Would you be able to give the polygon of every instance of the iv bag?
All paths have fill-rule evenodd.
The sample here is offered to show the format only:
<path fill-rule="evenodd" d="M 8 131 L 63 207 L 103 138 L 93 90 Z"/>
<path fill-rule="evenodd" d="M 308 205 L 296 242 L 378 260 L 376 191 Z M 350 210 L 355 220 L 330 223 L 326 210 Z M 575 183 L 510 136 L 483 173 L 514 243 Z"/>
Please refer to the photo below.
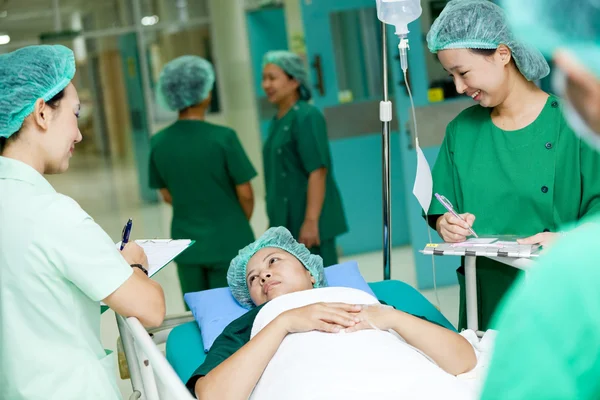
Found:
<path fill-rule="evenodd" d="M 387 24 L 396 26 L 396 35 L 407 35 L 409 31 L 407 25 L 411 22 L 415 21 L 421 15 L 422 11 L 420 0 L 376 0 L 377 11 L 378 19 Z"/>

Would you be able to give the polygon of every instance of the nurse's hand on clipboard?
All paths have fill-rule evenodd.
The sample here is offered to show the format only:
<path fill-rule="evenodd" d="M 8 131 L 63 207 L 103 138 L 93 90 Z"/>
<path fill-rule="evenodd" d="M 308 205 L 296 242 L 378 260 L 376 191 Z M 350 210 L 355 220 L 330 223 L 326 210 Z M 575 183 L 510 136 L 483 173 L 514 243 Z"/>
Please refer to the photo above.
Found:
<path fill-rule="evenodd" d="M 538 244 L 547 249 L 549 247 L 562 235 L 560 233 L 548 232 L 543 232 L 527 238 L 517 240 L 518 243 L 524 245 L 534 245 Z"/>
<path fill-rule="evenodd" d="M 133 241 L 126 244 L 124 248 L 121 252 L 122 255 L 129 265 L 137 264 L 141 265 L 148 269 L 148 260 L 146 255 L 143 249 L 134 241 Z"/>
<path fill-rule="evenodd" d="M 457 243 L 466 241 L 468 236 L 472 236 L 471 229 L 476 218 L 475 215 L 469 213 L 459 214 L 462 219 L 456 217 L 451 213 L 449 212 L 439 217 L 436 223 L 436 229 L 441 238 L 448 243 Z"/>

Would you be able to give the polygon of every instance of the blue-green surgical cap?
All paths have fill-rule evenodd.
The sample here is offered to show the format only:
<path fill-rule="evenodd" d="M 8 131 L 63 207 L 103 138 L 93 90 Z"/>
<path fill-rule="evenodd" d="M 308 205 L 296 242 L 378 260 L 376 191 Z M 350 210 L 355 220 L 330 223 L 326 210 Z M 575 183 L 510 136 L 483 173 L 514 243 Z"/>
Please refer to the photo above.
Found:
<path fill-rule="evenodd" d="M 534 81 L 549 75 L 550 68 L 540 51 L 529 45 L 516 40 L 509 28 L 507 20 L 503 10 L 498 6 L 487 0 L 452 0 L 445 7 L 440 16 L 436 19 L 427 36 L 429 50 L 433 53 L 448 49 L 497 49 L 501 43 L 506 45 L 511 51 L 516 64 L 519 70 L 527 80 Z"/>
<path fill-rule="evenodd" d="M 503 4 L 515 35 L 520 38 L 527 38 L 528 42 L 540 49 L 546 56 L 551 57 L 558 48 L 564 48 L 574 55 L 588 69 L 600 78 L 600 0 L 503 0 Z"/>
<path fill-rule="evenodd" d="M 312 97 L 310 89 L 308 73 L 301 58 L 297 55 L 288 51 L 271 51 L 266 53 L 263 60 L 263 67 L 269 64 L 273 64 L 281 68 L 285 72 L 299 82 L 299 91 L 301 100 L 309 101 Z"/>
<path fill-rule="evenodd" d="M 243 306 L 248 309 L 255 307 L 250 295 L 247 284 L 246 276 L 247 272 L 247 265 L 251 258 L 259 251 L 264 248 L 277 248 L 286 251 L 297 258 L 311 274 L 315 281 L 314 288 L 318 288 L 327 286 L 324 274 L 323 260 L 320 256 L 311 254 L 309 250 L 302 244 L 298 243 L 287 229 L 283 227 L 271 228 L 266 232 L 257 240 L 240 251 L 237 257 L 233 259 L 227 273 L 227 279 L 229 287 L 235 299 Z"/>
<path fill-rule="evenodd" d="M 39 46 L 28 46 L 6 54 L 0 55 L 0 137 L 8 138 L 20 129 L 26 117 L 33 112 L 36 101 L 41 98 L 45 101 L 49 101 L 61 91 L 67 87 L 74 76 L 76 69 L 74 55 L 70 49 L 61 45 L 43 45 Z"/>
<path fill-rule="evenodd" d="M 159 104 L 168 109 L 174 111 L 180 111 L 189 107 L 200 103 L 206 99 L 213 88 L 215 80 L 215 76 L 212 64 L 199 56 L 187 55 L 175 59 L 166 64 L 159 77 L 157 89 L 157 95 Z"/>

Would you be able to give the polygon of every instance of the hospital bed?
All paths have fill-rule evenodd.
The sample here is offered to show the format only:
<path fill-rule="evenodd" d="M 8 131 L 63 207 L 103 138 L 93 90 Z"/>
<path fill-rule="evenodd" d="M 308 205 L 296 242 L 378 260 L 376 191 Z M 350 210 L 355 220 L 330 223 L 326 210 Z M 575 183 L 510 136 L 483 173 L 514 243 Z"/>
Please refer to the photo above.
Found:
<path fill-rule="evenodd" d="M 206 356 L 199 327 L 190 313 L 166 317 L 162 327 L 146 330 L 136 318 L 123 318 L 117 314 L 117 321 L 133 390 L 130 400 L 138 399 L 145 400 L 188 400 L 193 398 L 186 388 L 185 383 L 204 360 Z M 456 330 L 437 308 L 413 287 L 401 281 L 388 280 L 368 284 L 378 299 L 403 311 L 420 316 L 454 331 Z M 166 355 L 157 347 L 166 343 Z"/>

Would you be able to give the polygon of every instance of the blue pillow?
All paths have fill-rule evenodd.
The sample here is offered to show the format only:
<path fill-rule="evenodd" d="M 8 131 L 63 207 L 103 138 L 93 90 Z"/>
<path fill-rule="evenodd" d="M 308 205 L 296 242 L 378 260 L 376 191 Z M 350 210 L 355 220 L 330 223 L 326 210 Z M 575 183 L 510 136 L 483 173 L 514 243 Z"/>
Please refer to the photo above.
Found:
<path fill-rule="evenodd" d="M 248 311 L 239 304 L 232 295 L 229 288 L 219 288 L 198 292 L 185 294 L 184 299 L 199 326 L 204 344 L 204 349 L 207 353 L 217 337 L 221 334 L 225 327 Z M 325 276 L 330 287 L 347 287 L 362 290 L 376 297 L 370 287 L 361 275 L 356 260 L 325 268 Z"/>

